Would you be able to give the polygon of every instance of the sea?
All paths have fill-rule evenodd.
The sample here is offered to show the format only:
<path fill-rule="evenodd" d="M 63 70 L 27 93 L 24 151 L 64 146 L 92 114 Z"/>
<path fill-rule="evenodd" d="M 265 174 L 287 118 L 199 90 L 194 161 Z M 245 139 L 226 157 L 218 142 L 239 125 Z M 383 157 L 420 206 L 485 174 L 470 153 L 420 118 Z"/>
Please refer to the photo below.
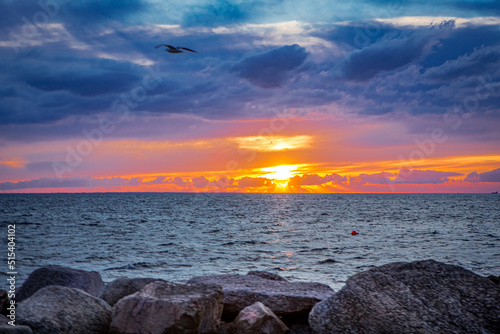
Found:
<path fill-rule="evenodd" d="M 15 269 L 16 283 L 21 284 L 33 270 L 45 265 L 58 265 L 99 272 L 106 283 L 120 277 L 153 277 L 181 283 L 194 276 L 217 274 L 245 274 L 253 269 L 276 273 L 292 281 L 322 282 L 337 290 L 343 287 L 347 278 L 355 274 L 386 263 L 432 259 L 464 267 L 484 276 L 500 274 L 500 196 L 492 194 L 261 194 L 219 193 L 80 193 L 76 194 L 0 194 L 0 226 L 1 252 L 0 275 L 8 276 Z M 15 268 L 8 268 L 9 225 L 14 225 L 14 242 Z"/>

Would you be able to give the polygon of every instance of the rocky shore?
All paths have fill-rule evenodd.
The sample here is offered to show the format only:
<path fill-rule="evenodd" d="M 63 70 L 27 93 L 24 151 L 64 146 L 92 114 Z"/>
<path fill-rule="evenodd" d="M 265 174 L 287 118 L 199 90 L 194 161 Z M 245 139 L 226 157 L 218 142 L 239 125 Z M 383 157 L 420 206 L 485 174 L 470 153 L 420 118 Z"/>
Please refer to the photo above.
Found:
<path fill-rule="evenodd" d="M 498 277 L 483 277 L 461 267 L 429 260 L 406 263 L 393 263 L 374 268 L 350 277 L 343 288 L 336 292 L 326 285 L 318 283 L 293 282 L 273 273 L 256 271 L 243 275 L 218 275 L 193 277 L 185 285 L 152 278 L 121 278 L 106 284 L 98 273 L 56 266 L 48 266 L 36 269 L 16 292 L 15 305 L 15 327 L 7 323 L 13 320 L 7 309 L 9 302 L 5 292 L 0 292 L 2 307 L 0 333 L 71 334 L 140 334 L 193 333 L 217 334 L 346 333 L 476 333 L 489 334 L 500 333 L 500 286 Z"/>

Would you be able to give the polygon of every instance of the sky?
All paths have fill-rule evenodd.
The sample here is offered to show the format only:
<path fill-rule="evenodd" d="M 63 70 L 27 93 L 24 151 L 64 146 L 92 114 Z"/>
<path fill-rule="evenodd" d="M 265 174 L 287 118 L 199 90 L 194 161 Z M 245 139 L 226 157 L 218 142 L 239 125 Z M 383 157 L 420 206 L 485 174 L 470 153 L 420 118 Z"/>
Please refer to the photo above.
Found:
<path fill-rule="evenodd" d="M 368 0 L 339 1 L 259 0 L 253 1 L 197 0 L 148 1 L 144 0 L 0 0 L 0 192 L 275 192 L 400 192 L 487 193 L 500 190 L 500 1 L 449 0 L 445 1 Z M 198 51 L 170 54 L 157 44 L 186 47 Z"/>

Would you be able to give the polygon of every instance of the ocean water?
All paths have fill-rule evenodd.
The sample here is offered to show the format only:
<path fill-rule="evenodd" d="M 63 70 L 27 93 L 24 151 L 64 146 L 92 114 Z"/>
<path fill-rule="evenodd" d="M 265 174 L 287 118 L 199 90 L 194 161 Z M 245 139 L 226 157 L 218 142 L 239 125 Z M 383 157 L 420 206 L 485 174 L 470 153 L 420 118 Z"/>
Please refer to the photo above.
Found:
<path fill-rule="evenodd" d="M 121 277 L 153 277 L 181 283 L 196 275 L 231 273 L 244 274 L 251 270 L 265 270 L 277 273 L 293 281 L 314 281 L 327 284 L 336 289 L 340 289 L 350 275 L 390 262 L 432 259 L 462 266 L 482 275 L 500 275 L 500 196 L 491 194 L 296 194 L 105 193 L 97 194 L 0 194 L 0 210 L 2 259 L 0 273 L 7 273 L 7 224 L 16 224 L 16 265 L 18 285 L 34 270 L 44 265 L 53 264 L 98 271 L 106 282 Z"/>

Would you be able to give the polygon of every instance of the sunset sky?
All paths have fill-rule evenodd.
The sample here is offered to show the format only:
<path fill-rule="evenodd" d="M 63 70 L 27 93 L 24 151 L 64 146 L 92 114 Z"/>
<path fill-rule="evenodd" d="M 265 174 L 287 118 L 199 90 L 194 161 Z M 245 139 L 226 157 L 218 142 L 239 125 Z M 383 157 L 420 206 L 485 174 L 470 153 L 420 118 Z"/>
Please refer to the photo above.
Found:
<path fill-rule="evenodd" d="M 0 192 L 104 192 L 108 191 L 267 192 L 500 192 L 500 1 L 381 1 L 339 1 L 259 0 L 255 1 L 193 0 L 85 0 L 43 0 L 39 1 L 0 0 Z M 169 54 L 155 45 L 168 44 L 195 49 L 198 53 Z"/>

